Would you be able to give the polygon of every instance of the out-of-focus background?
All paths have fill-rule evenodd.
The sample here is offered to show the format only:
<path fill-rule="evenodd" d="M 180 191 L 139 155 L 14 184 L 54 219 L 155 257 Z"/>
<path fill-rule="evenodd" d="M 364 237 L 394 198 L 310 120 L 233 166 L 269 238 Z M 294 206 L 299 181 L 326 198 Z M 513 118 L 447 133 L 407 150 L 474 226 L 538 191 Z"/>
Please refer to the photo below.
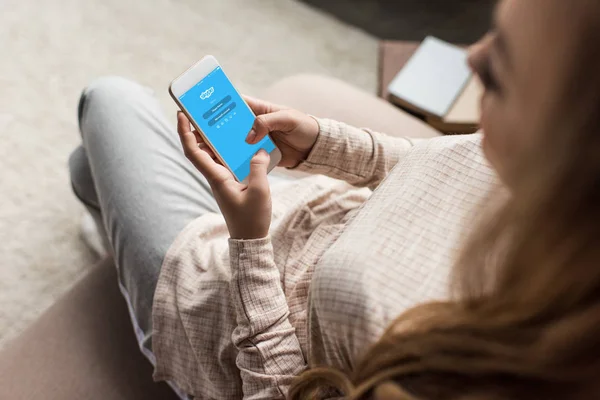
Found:
<path fill-rule="evenodd" d="M 70 152 L 79 142 L 76 120 L 76 106 L 81 89 L 95 77 L 110 74 L 132 78 L 154 89 L 168 115 L 175 115 L 175 108 L 165 90 L 172 79 L 205 54 L 216 55 L 240 91 L 260 96 L 262 89 L 283 77 L 304 71 L 334 76 L 374 93 L 377 82 L 377 52 L 379 39 L 421 40 L 428 33 L 450 41 L 469 44 L 486 30 L 493 0 L 308 0 L 304 2 L 293 0 L 0 0 L 0 348 L 20 331 L 81 277 L 94 261 L 94 256 L 79 237 L 79 223 L 83 210 L 71 193 L 66 164 Z"/>

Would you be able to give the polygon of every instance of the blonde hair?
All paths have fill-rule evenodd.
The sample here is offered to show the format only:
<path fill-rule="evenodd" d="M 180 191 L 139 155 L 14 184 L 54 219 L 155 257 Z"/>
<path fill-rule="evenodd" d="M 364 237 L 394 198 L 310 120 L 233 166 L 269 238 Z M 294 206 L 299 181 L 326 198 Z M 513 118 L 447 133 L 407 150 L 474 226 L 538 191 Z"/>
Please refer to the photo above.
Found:
<path fill-rule="evenodd" d="M 577 39 L 573 45 L 570 65 L 561 78 L 562 87 L 550 114 L 558 116 L 539 128 L 543 138 L 538 153 L 523 166 L 525 173 L 513 189 L 513 195 L 502 207 L 483 223 L 467 244 L 455 268 L 455 290 L 459 295 L 455 300 L 421 305 L 410 310 L 396 319 L 380 339 L 363 357 L 349 376 L 332 368 L 311 369 L 302 374 L 290 389 L 289 396 L 292 400 L 321 398 L 338 394 L 350 399 L 376 398 L 382 400 L 490 399 L 507 400 L 556 398 L 585 399 L 600 397 L 600 55 L 597 47 L 600 42 L 600 3 L 596 0 L 579 0 L 564 3 L 580 10 Z M 490 265 L 490 254 L 497 255 Z"/>

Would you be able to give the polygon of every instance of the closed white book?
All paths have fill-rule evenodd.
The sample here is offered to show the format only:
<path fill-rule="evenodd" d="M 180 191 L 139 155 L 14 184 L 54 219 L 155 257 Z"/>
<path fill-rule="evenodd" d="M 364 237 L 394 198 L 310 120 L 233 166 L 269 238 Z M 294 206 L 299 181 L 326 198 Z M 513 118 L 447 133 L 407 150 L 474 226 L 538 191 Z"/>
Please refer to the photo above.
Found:
<path fill-rule="evenodd" d="M 465 49 L 448 43 L 433 37 L 427 37 L 411 58 L 390 84 L 388 88 L 391 100 L 408 109 L 424 116 L 442 119 L 451 111 L 456 101 L 472 78 L 472 74 L 467 61 L 468 53 Z"/>

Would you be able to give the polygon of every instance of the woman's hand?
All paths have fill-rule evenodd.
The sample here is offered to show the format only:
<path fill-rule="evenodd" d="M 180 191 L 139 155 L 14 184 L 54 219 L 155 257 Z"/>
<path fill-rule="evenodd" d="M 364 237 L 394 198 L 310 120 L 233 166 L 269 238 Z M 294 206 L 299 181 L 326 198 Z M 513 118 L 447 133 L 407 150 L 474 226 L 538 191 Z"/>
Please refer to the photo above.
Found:
<path fill-rule="evenodd" d="M 310 116 L 299 111 L 272 104 L 264 101 L 245 96 L 244 98 L 257 117 L 251 131 L 250 131 L 246 140 L 250 144 L 254 144 L 261 141 L 268 133 L 272 139 L 281 151 L 282 158 L 278 166 L 287 167 L 295 167 L 307 158 L 317 139 L 319 132 L 319 126 L 316 120 Z"/>
<path fill-rule="evenodd" d="M 267 179 L 267 171 L 270 159 L 268 153 L 261 149 L 252 159 L 250 163 L 250 172 L 247 185 L 237 182 L 231 172 L 217 161 L 214 154 L 196 131 L 191 129 L 189 120 L 182 112 L 178 112 L 178 131 L 185 155 L 205 177 L 213 190 L 214 196 L 226 222 L 231 239 L 256 239 L 263 238 L 268 235 L 271 219 L 271 200 L 269 183 Z"/>

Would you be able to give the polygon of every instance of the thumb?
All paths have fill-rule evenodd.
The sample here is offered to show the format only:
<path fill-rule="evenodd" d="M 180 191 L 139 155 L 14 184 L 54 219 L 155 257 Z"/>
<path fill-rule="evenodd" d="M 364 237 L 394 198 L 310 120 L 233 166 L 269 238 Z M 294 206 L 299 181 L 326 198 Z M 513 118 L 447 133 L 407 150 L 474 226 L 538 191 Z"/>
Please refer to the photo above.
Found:
<path fill-rule="evenodd" d="M 269 154 L 263 149 L 260 149 L 250 161 L 250 171 L 248 179 L 248 188 L 251 190 L 255 190 L 263 192 L 269 192 L 269 183 L 267 178 L 268 168 L 270 160 Z"/>
<path fill-rule="evenodd" d="M 297 126 L 297 122 L 291 110 L 282 110 L 262 115 L 256 117 L 254 124 L 246 139 L 247 143 L 252 144 L 259 142 L 261 140 L 271 132 L 278 131 L 288 132 L 292 130 Z"/>

